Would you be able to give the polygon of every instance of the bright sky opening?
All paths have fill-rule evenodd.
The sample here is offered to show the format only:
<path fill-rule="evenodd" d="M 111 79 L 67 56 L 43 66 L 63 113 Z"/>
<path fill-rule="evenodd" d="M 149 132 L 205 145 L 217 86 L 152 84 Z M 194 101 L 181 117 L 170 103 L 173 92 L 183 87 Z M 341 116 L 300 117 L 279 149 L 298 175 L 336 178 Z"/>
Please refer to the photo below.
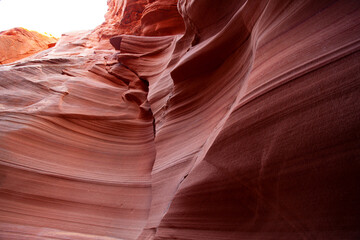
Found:
<path fill-rule="evenodd" d="M 34 30 L 40 33 L 50 34 L 56 37 L 60 37 L 63 33 L 81 30 L 88 30 L 93 29 L 104 21 L 104 16 L 107 10 L 107 0 L 0 0 L 0 31 L 7 30 L 16 27 L 22 27 L 30 30 Z"/>

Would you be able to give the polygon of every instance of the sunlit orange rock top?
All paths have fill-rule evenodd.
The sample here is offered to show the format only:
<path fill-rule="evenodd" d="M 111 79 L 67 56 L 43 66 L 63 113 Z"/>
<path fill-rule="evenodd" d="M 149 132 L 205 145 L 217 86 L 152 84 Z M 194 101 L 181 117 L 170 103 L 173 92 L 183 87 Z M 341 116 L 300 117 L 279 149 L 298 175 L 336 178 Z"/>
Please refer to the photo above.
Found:
<path fill-rule="evenodd" d="M 10 63 L 29 56 L 54 46 L 57 40 L 56 38 L 52 37 L 46 36 L 35 31 L 30 31 L 24 28 L 15 28 L 0 32 L 0 64 Z"/>

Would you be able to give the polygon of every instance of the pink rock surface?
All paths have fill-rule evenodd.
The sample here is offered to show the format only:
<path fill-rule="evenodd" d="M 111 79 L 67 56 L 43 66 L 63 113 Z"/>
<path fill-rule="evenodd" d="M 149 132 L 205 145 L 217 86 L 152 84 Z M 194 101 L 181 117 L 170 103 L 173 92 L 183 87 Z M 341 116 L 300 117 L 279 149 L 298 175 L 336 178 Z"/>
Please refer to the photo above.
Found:
<path fill-rule="evenodd" d="M 237 1 L 178 0 L 177 9 L 174 1 L 132 1 L 110 0 L 105 22 L 93 31 L 64 35 L 55 47 L 20 62 L 0 67 L 0 238 L 7 239 L 289 239 L 359 239 L 359 152 L 359 93 L 360 5 L 358 1 Z"/>
<path fill-rule="evenodd" d="M 45 36 L 35 31 L 30 31 L 23 28 L 15 28 L 0 32 L 0 64 L 10 63 L 29 56 L 49 48 L 55 46 L 57 39 L 52 37 Z"/>

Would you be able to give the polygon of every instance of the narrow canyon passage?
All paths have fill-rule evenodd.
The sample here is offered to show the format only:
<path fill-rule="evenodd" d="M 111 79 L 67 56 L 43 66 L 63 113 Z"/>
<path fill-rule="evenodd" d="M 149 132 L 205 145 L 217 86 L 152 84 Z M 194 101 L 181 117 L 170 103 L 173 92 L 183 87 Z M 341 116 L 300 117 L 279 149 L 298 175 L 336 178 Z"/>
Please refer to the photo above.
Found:
<path fill-rule="evenodd" d="M 61 37 L 56 46 L 25 59 L 0 67 L 0 239 L 73 239 L 77 240 L 112 239 L 355 239 L 359 237 L 359 146 L 359 95 L 360 1 L 286 1 L 278 0 L 258 1 L 154 0 L 110 0 L 105 22 L 93 30 L 67 34 Z"/>

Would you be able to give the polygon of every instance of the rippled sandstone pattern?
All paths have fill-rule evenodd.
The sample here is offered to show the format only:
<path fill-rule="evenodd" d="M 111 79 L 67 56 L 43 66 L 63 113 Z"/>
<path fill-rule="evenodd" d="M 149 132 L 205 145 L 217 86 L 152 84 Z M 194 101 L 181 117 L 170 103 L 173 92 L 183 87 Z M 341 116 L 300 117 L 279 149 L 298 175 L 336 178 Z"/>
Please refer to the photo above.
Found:
<path fill-rule="evenodd" d="M 9 239 L 354 239 L 359 239 L 359 131 L 359 93 L 360 5 L 358 1 L 238 1 L 179 0 L 177 7 L 175 1 L 131 1 L 111 0 L 105 22 L 93 31 L 63 36 L 55 47 L 24 61 L 0 67 L 0 149 L 0 238 Z"/>
<path fill-rule="evenodd" d="M 52 37 L 45 36 L 35 31 L 30 31 L 23 28 L 14 28 L 4 31 L 0 32 L 0 64 L 10 63 L 29 56 L 52 47 L 56 44 L 57 39 Z"/>

